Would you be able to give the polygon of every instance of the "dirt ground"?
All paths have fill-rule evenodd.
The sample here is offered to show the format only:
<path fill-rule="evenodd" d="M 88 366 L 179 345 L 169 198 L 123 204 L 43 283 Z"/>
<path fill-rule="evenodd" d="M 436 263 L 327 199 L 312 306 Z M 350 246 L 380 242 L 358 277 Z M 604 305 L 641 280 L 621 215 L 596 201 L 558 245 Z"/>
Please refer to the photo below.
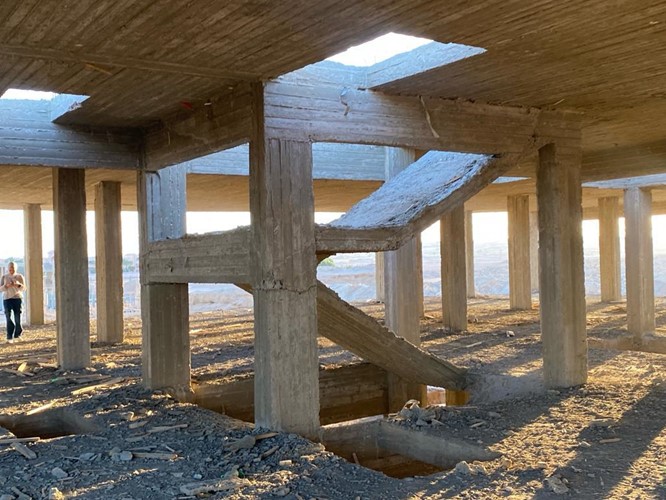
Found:
<path fill-rule="evenodd" d="M 467 465 L 425 476 L 396 479 L 349 462 L 296 435 L 278 434 L 187 404 L 178 403 L 165 394 L 148 392 L 140 387 L 140 320 L 126 320 L 127 342 L 118 346 L 93 346 L 93 368 L 69 374 L 56 370 L 54 325 L 26 329 L 24 342 L 0 345 L 0 424 L 20 437 L 74 433 L 66 436 L 16 444 L 0 444 L 0 499 L 75 498 L 131 499 L 284 497 L 297 499 L 434 498 L 666 498 L 666 358 L 659 354 L 589 349 L 589 383 L 582 387 L 550 392 L 542 389 L 538 311 L 511 312 L 506 299 L 480 298 L 470 301 L 468 333 L 455 334 L 442 330 L 437 300 L 428 300 L 422 331 L 425 349 L 485 376 L 510 376 L 511 383 L 467 406 L 418 409 L 390 418 L 396 425 L 423 428 L 443 436 L 453 436 L 500 453 L 498 460 Z M 193 380 L 210 383 L 252 371 L 252 316 L 248 309 L 192 315 L 191 322 Z M 625 333 L 626 311 L 624 303 L 603 306 L 591 302 L 588 309 L 588 332 L 591 339 L 608 339 Z M 329 366 L 355 362 L 357 358 L 327 341 L 320 340 L 320 363 Z M 666 335 L 666 302 L 658 301 L 658 335 Z M 362 307 L 372 315 L 381 316 L 382 305 L 367 304 Z M 16 418 L 47 404 L 50 408 L 21 421 Z M 51 414 L 48 430 L 35 427 Z"/>

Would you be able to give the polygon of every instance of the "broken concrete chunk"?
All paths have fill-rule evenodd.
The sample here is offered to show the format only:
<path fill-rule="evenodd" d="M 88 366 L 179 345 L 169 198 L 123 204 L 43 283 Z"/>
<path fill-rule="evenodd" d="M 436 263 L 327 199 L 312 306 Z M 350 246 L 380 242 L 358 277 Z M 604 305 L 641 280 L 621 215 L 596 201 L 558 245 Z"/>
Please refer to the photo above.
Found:
<path fill-rule="evenodd" d="M 487 475 L 487 471 L 483 465 L 474 463 L 470 464 L 465 461 L 462 461 L 455 465 L 454 471 L 459 474 L 464 475 Z"/>
<path fill-rule="evenodd" d="M 458 474 L 465 475 L 471 475 L 472 471 L 469 465 L 466 461 L 462 461 L 455 465 L 454 471 Z"/>
<path fill-rule="evenodd" d="M 569 489 L 564 483 L 560 477 L 556 476 L 552 476 L 545 479 L 549 486 L 555 494 L 563 494 L 568 493 Z"/>
<path fill-rule="evenodd" d="M 58 467 L 54 467 L 51 471 L 51 475 L 52 475 L 58 479 L 63 479 L 68 477 L 68 473 L 66 472 L 62 469 Z"/>

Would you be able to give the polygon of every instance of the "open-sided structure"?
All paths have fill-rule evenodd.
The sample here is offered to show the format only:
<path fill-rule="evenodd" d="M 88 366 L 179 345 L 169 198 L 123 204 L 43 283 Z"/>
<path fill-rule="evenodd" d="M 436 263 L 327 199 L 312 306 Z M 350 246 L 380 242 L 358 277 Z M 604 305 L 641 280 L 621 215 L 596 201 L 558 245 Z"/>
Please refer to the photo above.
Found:
<path fill-rule="evenodd" d="M 524 176 L 526 183 L 494 184 L 512 215 L 512 268 L 529 267 L 530 194 L 536 194 L 539 282 L 545 382 L 548 387 L 568 387 L 586 382 L 587 370 L 582 242 L 582 183 L 660 173 L 666 167 L 663 126 L 665 45 L 645 40 L 663 40 L 662 4 L 628 1 L 611 7 L 598 2 L 566 3 L 543 0 L 529 3 L 406 1 L 231 2 L 80 2 L 67 8 L 54 0 L 9 0 L 0 5 L 0 94 L 10 87 L 62 93 L 52 102 L 0 101 L 0 176 L 17 187 L 0 194 L 0 206 L 27 209 L 28 261 L 40 263 L 39 205 L 55 208 L 59 364 L 65 368 L 84 368 L 90 361 L 85 213 L 87 192 L 94 183 L 98 247 L 102 248 L 98 282 L 101 341 L 122 340 L 122 318 L 118 316 L 119 209 L 135 204 L 140 212 L 144 384 L 151 388 L 171 388 L 184 397 L 191 393 L 187 282 L 229 282 L 253 292 L 255 329 L 254 421 L 268 427 L 316 437 L 321 422 L 316 336 L 322 334 L 389 372 L 389 410 L 421 395 L 423 383 L 461 390 L 468 386 L 465 371 L 418 348 L 417 235 L 428 225 L 441 219 L 442 237 L 445 323 L 464 329 L 467 278 L 465 272 L 465 202 L 484 204 L 482 191 L 501 175 Z M 348 305 L 316 281 L 317 260 L 335 252 L 358 251 L 389 252 L 385 261 L 387 329 Z M 628 287 L 630 329 L 639 337 L 650 329 L 649 289 L 641 284 L 648 247 L 649 185 L 627 185 L 624 205 L 630 226 L 638 231 L 629 265 L 639 281 Z M 320 60 L 389 31 L 397 31 L 459 46 L 426 45 L 364 70 Z M 196 237 L 186 237 L 186 208 L 221 209 L 225 203 L 246 203 L 252 215 L 252 227 Z M 385 185 L 333 224 L 319 227 L 314 224 L 315 206 L 345 208 L 367 195 L 384 180 Z M 520 281 L 514 271 L 512 308 L 531 307 L 531 280 Z M 598 215 L 617 221 L 617 202 L 601 198 Z M 386 160 L 384 172 L 368 158 L 374 150 Z M 219 153 L 248 143 L 248 171 L 240 149 Z M 606 275 L 612 280 L 617 266 L 611 253 Z M 37 281 L 39 269 L 29 266 L 29 279 Z M 604 297 L 612 297 L 618 286 L 610 283 Z M 52 188 L 52 201 L 42 195 Z"/>

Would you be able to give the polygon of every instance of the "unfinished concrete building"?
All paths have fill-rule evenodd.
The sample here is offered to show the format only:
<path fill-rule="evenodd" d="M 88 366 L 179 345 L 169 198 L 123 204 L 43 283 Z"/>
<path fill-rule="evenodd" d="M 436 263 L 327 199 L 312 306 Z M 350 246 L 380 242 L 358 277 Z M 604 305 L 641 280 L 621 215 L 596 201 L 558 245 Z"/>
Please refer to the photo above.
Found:
<path fill-rule="evenodd" d="M 583 217 L 600 219 L 602 301 L 620 300 L 620 245 L 617 222 L 623 209 L 627 228 L 626 285 L 628 336 L 609 340 L 603 347 L 665 353 L 664 341 L 656 336 L 650 214 L 664 211 L 666 144 L 663 128 L 666 7 L 657 2 L 623 2 L 609 6 L 594 2 L 437 2 L 433 1 L 277 2 L 77 2 L 11 0 L 0 5 L 0 95 L 8 88 L 57 92 L 51 101 L 0 100 L 0 207 L 25 210 L 29 322 L 43 324 L 40 209 L 54 209 L 57 307 L 57 366 L 64 371 L 87 368 L 91 362 L 85 210 L 95 209 L 97 253 L 97 342 L 123 342 L 120 210 L 138 209 L 141 252 L 142 384 L 148 389 L 167 390 L 182 402 L 206 399 L 192 389 L 188 283 L 232 283 L 252 293 L 254 304 L 254 378 L 226 390 L 236 416 L 252 418 L 257 426 L 321 440 L 321 424 L 400 411 L 409 399 L 425 403 L 424 386 L 445 387 L 450 405 L 484 393 L 493 383 L 419 347 L 423 296 L 418 270 L 420 231 L 440 220 L 442 244 L 442 325 L 453 330 L 467 329 L 467 298 L 474 295 L 470 226 L 473 211 L 509 211 L 510 309 L 532 309 L 532 290 L 538 288 L 544 388 L 563 389 L 587 383 L 588 367 L 582 236 Z M 331 254 L 372 251 L 382 256 L 385 325 L 344 301 L 316 279 L 317 264 Z M 325 61 L 330 56 L 389 32 L 422 37 L 433 42 L 364 68 Z M 214 234 L 186 235 L 186 210 L 250 210 L 252 226 Z M 326 337 L 374 366 L 372 373 L 349 369 L 320 376 L 317 336 Z M 364 377 L 383 377 L 387 388 L 379 404 L 358 388 Z M 322 226 L 314 223 L 315 210 L 346 211 L 340 219 Z M 331 387 L 348 390 L 343 411 Z"/>

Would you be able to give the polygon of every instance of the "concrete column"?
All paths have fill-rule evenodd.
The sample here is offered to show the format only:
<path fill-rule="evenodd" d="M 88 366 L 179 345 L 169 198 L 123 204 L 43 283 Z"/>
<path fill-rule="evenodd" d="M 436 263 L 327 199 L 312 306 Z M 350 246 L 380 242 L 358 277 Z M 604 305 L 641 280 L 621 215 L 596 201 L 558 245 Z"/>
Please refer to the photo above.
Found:
<path fill-rule="evenodd" d="M 654 286 L 652 231 L 651 218 L 651 193 L 648 189 L 633 188 L 625 191 L 624 198 L 625 232 L 625 242 L 626 290 L 628 330 L 639 343 L 644 333 L 651 333 L 655 331 L 655 309 Z"/>
<path fill-rule="evenodd" d="M 27 284 L 26 301 L 26 317 L 28 325 L 44 325 L 44 295 L 43 272 L 42 236 L 41 215 L 41 207 L 37 204 L 26 204 L 24 208 L 25 265 L 25 272 Z"/>
<path fill-rule="evenodd" d="M 255 423 L 259 426 L 296 433 L 309 437 L 316 437 L 319 427 L 319 376 L 317 334 L 316 248 L 314 236 L 314 201 L 312 171 L 312 148 L 310 143 L 276 139 L 266 135 L 263 117 L 263 85 L 257 84 L 254 88 L 254 134 L 250 146 L 250 207 L 252 219 L 252 237 L 251 262 L 252 266 L 255 326 Z"/>
<path fill-rule="evenodd" d="M 538 212 L 530 212 L 529 219 L 530 229 L 530 273 L 531 289 L 532 293 L 539 293 L 539 239 L 538 216 Z"/>
<path fill-rule="evenodd" d="M 188 284 L 146 284 L 142 277 L 141 294 L 142 328 L 142 356 L 143 382 L 146 387 L 152 389 L 172 388 L 182 398 L 190 394 L 190 375 L 191 361 L 189 331 Z M 184 166 L 174 166 L 154 172 L 139 171 L 138 175 L 137 188 L 139 216 L 140 249 L 143 256 L 149 242 L 169 238 L 179 238 L 186 234 L 186 172 Z M 142 275 L 144 265 L 142 256 L 141 261 Z"/>
<path fill-rule="evenodd" d="M 417 299 L 421 318 L 425 318 L 424 289 L 424 281 L 423 260 L 422 237 L 420 233 L 414 237 L 416 244 L 416 277 L 418 281 L 417 292 Z"/>
<path fill-rule="evenodd" d="M 605 197 L 598 200 L 599 214 L 599 249 L 600 271 L 601 302 L 608 302 L 621 300 L 621 269 L 620 254 L 619 221 L 620 210 L 618 197 Z"/>
<path fill-rule="evenodd" d="M 570 154 L 565 156 L 560 153 L 556 144 L 549 144 L 539 149 L 539 164 L 537 168 L 537 186 L 539 230 L 540 309 L 544 364 L 544 381 L 547 387 L 568 387 L 585 383 L 587 378 L 586 306 L 585 302 L 582 236 L 582 219 L 580 169 L 580 157 Z"/>
<path fill-rule="evenodd" d="M 529 206 L 529 195 L 516 195 L 507 197 L 508 217 L 508 240 L 510 308 L 517 310 L 526 310 L 531 309 L 530 247 Z"/>
<path fill-rule="evenodd" d="M 440 249 L 441 253 L 442 312 L 443 325 L 454 330 L 462 331 L 467 329 L 467 304 L 465 247 L 464 232 L 464 206 L 461 204 L 442 217 L 440 225 L 441 235 Z"/>
<path fill-rule="evenodd" d="M 53 172 L 55 239 L 56 322 L 57 326 L 57 356 L 59 366 L 65 370 L 80 369 L 90 365 L 89 289 L 86 218 L 85 171 L 80 169 L 54 168 Z"/>
<path fill-rule="evenodd" d="M 376 252 L 375 255 L 375 274 L 376 296 L 376 300 L 383 303 L 385 300 L 385 294 L 384 271 L 384 252 Z"/>
<path fill-rule="evenodd" d="M 121 204 L 121 190 L 120 182 L 103 181 L 96 185 L 95 212 L 96 244 L 96 260 L 97 322 L 97 341 L 103 343 L 123 343 L 123 292 L 122 259 Z"/>
<path fill-rule="evenodd" d="M 398 335 L 415 345 L 420 345 L 420 319 L 423 307 L 422 294 L 423 289 L 421 257 L 418 240 L 416 236 L 396 251 L 385 252 L 385 312 L 386 326 Z M 426 386 L 407 382 L 389 373 L 389 412 L 399 411 L 409 399 L 416 399 L 426 403 Z M 386 148 L 386 179 L 391 178 L 415 161 L 416 156 L 413 150 L 397 148 Z"/>
<path fill-rule="evenodd" d="M 476 296 L 475 291 L 474 264 L 474 250 L 473 227 L 473 211 L 465 211 L 465 238 L 466 272 L 466 276 L 467 298 L 473 298 Z"/>

